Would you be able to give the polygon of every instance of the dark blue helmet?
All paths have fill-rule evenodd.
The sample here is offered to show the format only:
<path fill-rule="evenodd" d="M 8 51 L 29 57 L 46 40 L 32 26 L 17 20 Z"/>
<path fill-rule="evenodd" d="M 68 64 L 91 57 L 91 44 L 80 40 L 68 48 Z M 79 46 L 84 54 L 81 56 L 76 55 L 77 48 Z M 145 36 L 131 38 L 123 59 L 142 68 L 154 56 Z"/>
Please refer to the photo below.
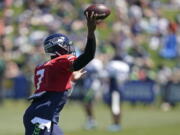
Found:
<path fill-rule="evenodd" d="M 69 54 L 74 54 L 75 56 L 75 50 L 73 46 L 72 45 L 72 41 L 70 41 L 68 37 L 65 35 L 61 34 L 57 33 L 59 34 L 53 34 L 47 37 L 44 41 L 44 45 L 45 53 L 50 54 L 52 56 L 60 55 Z"/>

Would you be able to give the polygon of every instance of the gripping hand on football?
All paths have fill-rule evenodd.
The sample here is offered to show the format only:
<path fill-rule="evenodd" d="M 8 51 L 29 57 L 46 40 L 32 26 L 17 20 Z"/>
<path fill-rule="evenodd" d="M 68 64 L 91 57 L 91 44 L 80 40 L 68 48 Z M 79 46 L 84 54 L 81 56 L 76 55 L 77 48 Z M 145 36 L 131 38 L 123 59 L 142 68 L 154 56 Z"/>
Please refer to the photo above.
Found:
<path fill-rule="evenodd" d="M 95 33 L 93 32 L 95 31 L 97 22 L 96 17 L 97 16 L 93 11 L 91 12 L 86 12 L 87 25 L 88 29 L 88 35 L 90 36 Z"/>
<path fill-rule="evenodd" d="M 96 45 L 96 39 L 94 31 L 95 31 L 96 27 L 96 14 L 95 16 L 94 12 L 85 12 L 85 15 L 87 19 L 87 25 L 88 29 L 87 42 L 83 53 L 79 56 L 78 57 L 73 63 L 73 67 L 72 67 L 71 71 L 77 71 L 83 68 L 95 57 Z M 77 74 L 79 76 L 80 74 L 80 77 L 84 74 L 83 70 L 81 71 Z M 74 77 L 74 80 L 76 80 L 76 74 Z M 78 76 L 77 78 L 79 78 Z"/>

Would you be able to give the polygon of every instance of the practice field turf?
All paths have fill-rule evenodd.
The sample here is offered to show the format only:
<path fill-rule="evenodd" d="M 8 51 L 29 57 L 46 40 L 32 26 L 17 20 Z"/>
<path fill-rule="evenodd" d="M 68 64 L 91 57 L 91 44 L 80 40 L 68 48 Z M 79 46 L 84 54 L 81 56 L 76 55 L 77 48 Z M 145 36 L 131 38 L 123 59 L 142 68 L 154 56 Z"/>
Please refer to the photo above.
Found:
<path fill-rule="evenodd" d="M 179 106 L 173 110 L 167 112 L 163 112 L 162 110 L 157 107 L 150 106 L 148 107 L 139 106 L 135 107 L 132 107 L 128 105 L 123 105 L 123 116 L 122 123 L 123 129 L 119 132 L 113 133 L 106 130 L 111 121 L 110 113 L 108 109 L 105 105 L 98 103 L 95 107 L 95 112 L 98 124 L 98 128 L 92 131 L 88 131 L 83 129 L 83 125 L 85 121 L 84 113 L 80 104 L 76 103 L 69 102 L 64 109 L 61 115 L 61 121 L 60 125 L 65 132 L 65 135 L 180 135 L 180 108 Z M 0 106 L 0 135 L 23 135 L 24 131 L 22 121 L 23 112 L 28 104 L 22 101 L 5 101 L 4 105 Z"/>

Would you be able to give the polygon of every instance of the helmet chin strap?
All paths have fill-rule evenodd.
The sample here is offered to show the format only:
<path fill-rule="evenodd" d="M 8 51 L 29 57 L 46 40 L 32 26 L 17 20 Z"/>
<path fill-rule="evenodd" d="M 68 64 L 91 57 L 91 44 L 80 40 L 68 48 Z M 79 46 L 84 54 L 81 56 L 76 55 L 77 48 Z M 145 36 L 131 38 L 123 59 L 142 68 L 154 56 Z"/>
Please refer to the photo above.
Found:
<path fill-rule="evenodd" d="M 59 55 L 55 53 L 45 53 L 50 56 L 54 56 Z"/>
<path fill-rule="evenodd" d="M 61 54 L 60 53 L 56 51 L 55 54 L 59 56 L 61 56 Z M 54 56 L 55 56 L 55 55 L 54 54 Z"/>

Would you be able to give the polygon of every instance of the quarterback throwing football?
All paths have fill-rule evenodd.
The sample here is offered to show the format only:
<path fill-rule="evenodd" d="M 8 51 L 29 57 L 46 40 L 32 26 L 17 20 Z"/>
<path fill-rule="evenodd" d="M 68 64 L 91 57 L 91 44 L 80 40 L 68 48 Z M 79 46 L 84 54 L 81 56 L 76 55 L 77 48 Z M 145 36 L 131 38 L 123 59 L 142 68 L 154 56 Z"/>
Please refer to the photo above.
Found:
<path fill-rule="evenodd" d="M 35 68 L 34 77 L 34 84 L 36 89 L 34 93 L 30 98 L 32 102 L 25 112 L 23 119 L 25 130 L 25 135 L 64 135 L 58 125 L 59 118 L 59 114 L 63 108 L 66 102 L 69 92 L 72 87 L 73 81 L 78 79 L 85 73 L 81 69 L 87 65 L 95 56 L 96 44 L 95 36 L 94 32 L 96 28 L 96 21 L 97 21 L 95 16 L 92 11 L 92 13 L 86 16 L 87 20 L 88 33 L 86 46 L 84 52 L 78 57 L 74 56 L 75 51 L 72 45 L 72 43 L 68 38 L 68 37 L 62 34 L 53 34 L 49 36 L 45 39 L 44 44 L 45 53 L 50 54 L 51 60 L 48 61 L 41 65 L 39 65 Z M 79 71 L 77 73 L 74 71 Z"/>

